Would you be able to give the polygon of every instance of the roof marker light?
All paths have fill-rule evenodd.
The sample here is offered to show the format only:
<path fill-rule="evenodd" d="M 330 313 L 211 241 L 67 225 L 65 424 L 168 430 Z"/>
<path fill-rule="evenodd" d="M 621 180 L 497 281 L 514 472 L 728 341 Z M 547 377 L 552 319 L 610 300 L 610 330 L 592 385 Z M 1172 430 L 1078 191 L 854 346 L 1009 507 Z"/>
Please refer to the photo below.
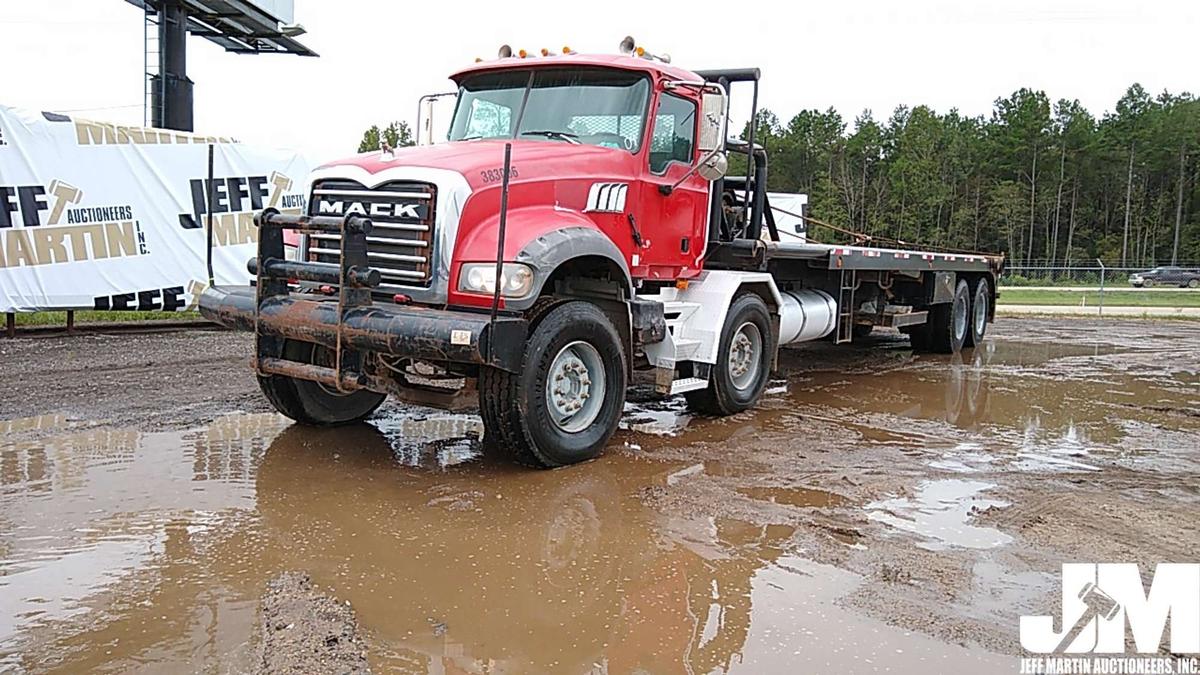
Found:
<path fill-rule="evenodd" d="M 504 44 L 499 48 L 498 53 L 498 58 L 508 58 L 513 56 L 513 51 L 510 45 Z"/>

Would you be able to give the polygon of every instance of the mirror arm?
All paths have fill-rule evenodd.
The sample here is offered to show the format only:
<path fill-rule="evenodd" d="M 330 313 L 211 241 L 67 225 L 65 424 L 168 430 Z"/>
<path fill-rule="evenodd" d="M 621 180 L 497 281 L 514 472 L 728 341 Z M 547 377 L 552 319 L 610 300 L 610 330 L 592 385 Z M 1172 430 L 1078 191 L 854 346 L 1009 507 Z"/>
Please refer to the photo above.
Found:
<path fill-rule="evenodd" d="M 660 185 L 657 190 L 664 196 L 669 196 L 677 187 L 696 173 L 698 169 L 722 151 L 722 148 L 717 147 L 710 151 L 699 161 L 693 164 L 689 171 L 671 185 Z"/>

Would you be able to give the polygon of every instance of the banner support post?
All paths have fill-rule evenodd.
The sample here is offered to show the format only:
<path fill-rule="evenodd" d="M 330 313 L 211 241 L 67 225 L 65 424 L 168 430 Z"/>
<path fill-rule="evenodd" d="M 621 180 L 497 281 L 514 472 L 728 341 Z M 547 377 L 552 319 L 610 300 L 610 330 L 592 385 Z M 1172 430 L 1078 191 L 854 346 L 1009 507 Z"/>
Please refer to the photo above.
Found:
<path fill-rule="evenodd" d="M 14 339 L 16 335 L 15 318 L 15 313 L 9 311 L 6 315 L 6 335 L 8 339 Z"/>
<path fill-rule="evenodd" d="M 212 257 L 213 251 L 213 207 L 215 199 L 214 192 L 215 188 L 214 181 L 214 146 L 211 142 L 208 146 L 207 169 L 207 203 L 206 207 L 207 219 L 207 250 L 206 261 L 208 277 L 208 287 L 213 287 L 215 282 L 214 278 Z"/>

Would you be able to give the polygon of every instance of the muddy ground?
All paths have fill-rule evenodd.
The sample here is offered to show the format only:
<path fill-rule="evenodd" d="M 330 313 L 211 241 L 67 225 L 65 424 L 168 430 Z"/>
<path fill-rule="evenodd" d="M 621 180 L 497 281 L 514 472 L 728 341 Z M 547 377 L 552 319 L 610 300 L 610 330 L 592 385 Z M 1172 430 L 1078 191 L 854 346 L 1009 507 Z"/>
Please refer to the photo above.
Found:
<path fill-rule="evenodd" d="M 479 418 L 389 404 L 368 424 L 340 430 L 304 430 L 269 412 L 248 370 L 249 336 L 213 331 L 0 340 L 0 432 L 0 669 L 36 672 L 217 671 L 355 670 L 362 646 L 374 672 L 569 672 L 1018 672 L 1018 616 L 1058 612 L 1060 563 L 1078 561 L 1158 563 L 1200 561 L 1200 325 L 1194 322 L 1003 318 L 984 345 L 957 357 L 914 356 L 901 336 L 883 331 L 848 348 L 822 344 L 789 348 L 760 408 L 724 420 L 690 416 L 681 399 L 658 400 L 639 388 L 604 458 L 549 473 L 515 468 L 482 442 Z M 328 620 L 288 620 L 274 637 L 280 609 Z"/>

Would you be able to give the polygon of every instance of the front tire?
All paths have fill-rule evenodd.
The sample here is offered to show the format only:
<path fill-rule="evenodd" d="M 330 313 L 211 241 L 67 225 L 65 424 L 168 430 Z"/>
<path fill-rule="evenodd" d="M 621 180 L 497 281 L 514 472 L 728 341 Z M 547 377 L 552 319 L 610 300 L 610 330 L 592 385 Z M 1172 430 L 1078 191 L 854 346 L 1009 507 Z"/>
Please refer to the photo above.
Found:
<path fill-rule="evenodd" d="M 301 424 L 313 426 L 333 426 L 361 421 L 375 411 L 386 399 L 386 395 L 366 390 L 361 390 L 346 394 L 332 390 L 316 382 L 278 375 L 258 376 L 259 385 L 265 396 L 277 411 Z M 282 358 L 307 364 L 328 365 L 332 355 L 328 348 L 312 343 L 286 340 L 282 352 Z"/>
<path fill-rule="evenodd" d="M 487 436 L 507 448 L 517 462 L 534 467 L 550 468 L 581 462 L 599 456 L 616 429 L 624 406 L 626 386 L 626 365 L 620 337 L 610 321 L 595 305 L 581 301 L 569 301 L 552 307 L 535 319 L 525 349 L 521 372 L 513 373 L 486 366 L 481 369 L 479 381 L 481 414 Z"/>
<path fill-rule="evenodd" d="M 1187 282 L 1187 287 L 1193 289 L 1200 288 L 1200 279 L 1192 279 Z"/>
<path fill-rule="evenodd" d="M 711 369 L 710 381 L 707 388 L 685 393 L 689 406 L 696 411 L 716 416 L 727 416 L 749 409 L 756 404 L 766 386 L 769 377 L 774 341 L 768 308 L 758 294 L 748 293 L 737 297 L 730 306 L 721 335 L 721 341 L 716 364 Z"/>

